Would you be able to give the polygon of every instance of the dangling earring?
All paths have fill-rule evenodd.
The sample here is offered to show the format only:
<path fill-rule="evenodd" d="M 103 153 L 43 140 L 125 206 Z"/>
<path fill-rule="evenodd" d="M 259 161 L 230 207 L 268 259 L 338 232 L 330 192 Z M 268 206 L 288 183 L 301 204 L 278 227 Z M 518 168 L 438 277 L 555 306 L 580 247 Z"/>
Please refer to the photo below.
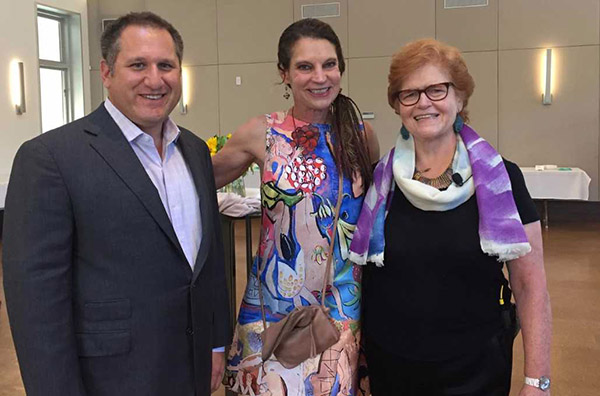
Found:
<path fill-rule="evenodd" d="M 289 86 L 287 85 L 285 85 L 285 91 L 283 95 L 284 99 L 288 100 L 289 99 L 291 95 L 289 91 Z"/>
<path fill-rule="evenodd" d="M 457 133 L 458 133 L 462 130 L 464 125 L 464 121 L 460 114 L 457 113 L 456 118 L 453 124 L 453 130 Z"/>
<path fill-rule="evenodd" d="M 409 132 L 403 124 L 400 131 L 400 133 L 401 135 L 404 140 L 408 140 L 410 136 Z"/>

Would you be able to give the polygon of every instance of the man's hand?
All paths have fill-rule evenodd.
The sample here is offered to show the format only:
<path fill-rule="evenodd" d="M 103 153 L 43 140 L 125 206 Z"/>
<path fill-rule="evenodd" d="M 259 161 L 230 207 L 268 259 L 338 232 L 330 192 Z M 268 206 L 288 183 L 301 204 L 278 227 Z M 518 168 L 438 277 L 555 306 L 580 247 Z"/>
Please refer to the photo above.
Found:
<path fill-rule="evenodd" d="M 212 360 L 211 383 L 211 392 L 215 392 L 219 388 L 221 381 L 223 377 L 225 366 L 225 352 L 212 352 Z"/>
<path fill-rule="evenodd" d="M 519 396 L 550 396 L 550 390 L 543 391 L 538 388 L 537 388 L 524 384 L 519 393 Z"/>

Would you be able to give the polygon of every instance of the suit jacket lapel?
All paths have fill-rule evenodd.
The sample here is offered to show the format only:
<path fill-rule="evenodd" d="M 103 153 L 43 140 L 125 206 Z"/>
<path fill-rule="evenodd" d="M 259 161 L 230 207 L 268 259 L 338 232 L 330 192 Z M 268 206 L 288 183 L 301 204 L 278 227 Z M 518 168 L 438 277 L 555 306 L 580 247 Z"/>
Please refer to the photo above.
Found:
<path fill-rule="evenodd" d="M 202 238 L 194 268 L 193 282 L 195 280 L 204 265 L 209 252 L 213 236 L 211 229 L 214 225 L 211 220 L 212 218 L 210 201 L 214 192 L 207 191 L 212 184 L 207 179 L 207 171 L 209 168 L 203 153 L 196 149 L 190 140 L 190 138 L 187 134 L 192 132 L 182 131 L 178 141 L 178 146 L 181 150 L 183 156 L 191 172 L 195 185 L 199 200 L 202 226 Z"/>
<path fill-rule="evenodd" d="M 182 256 L 184 264 L 189 268 L 185 255 L 180 245 L 156 188 L 150 179 L 129 143 L 102 104 L 97 110 L 92 113 L 88 119 L 90 122 L 85 131 L 98 137 L 89 143 L 118 175 L 137 197 Z"/>

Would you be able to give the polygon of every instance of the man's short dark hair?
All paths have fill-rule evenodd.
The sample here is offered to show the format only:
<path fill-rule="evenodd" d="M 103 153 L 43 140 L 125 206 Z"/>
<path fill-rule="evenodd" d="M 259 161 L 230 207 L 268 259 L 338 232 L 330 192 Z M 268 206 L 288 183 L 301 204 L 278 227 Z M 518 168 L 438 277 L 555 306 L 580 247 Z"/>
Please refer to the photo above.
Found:
<path fill-rule="evenodd" d="M 120 51 L 120 38 L 124 29 L 129 26 L 133 26 L 148 27 L 167 30 L 173 39 L 176 55 L 181 66 L 183 54 L 183 41 L 181 36 L 177 30 L 169 22 L 157 15 L 151 12 L 132 12 L 119 18 L 108 24 L 101 37 L 101 48 L 102 56 L 112 73 L 117 56 Z"/>

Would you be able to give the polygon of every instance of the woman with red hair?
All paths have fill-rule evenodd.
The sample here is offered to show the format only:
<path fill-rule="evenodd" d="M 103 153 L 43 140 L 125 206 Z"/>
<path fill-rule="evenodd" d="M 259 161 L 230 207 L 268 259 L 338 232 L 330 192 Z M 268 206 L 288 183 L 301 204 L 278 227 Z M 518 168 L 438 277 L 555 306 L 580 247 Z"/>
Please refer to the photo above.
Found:
<path fill-rule="evenodd" d="M 359 264 L 376 263 L 365 268 L 363 280 L 363 333 L 373 395 L 508 395 L 510 389 L 513 339 L 518 330 L 516 317 L 520 319 L 525 349 L 525 382 L 520 395 L 549 394 L 551 318 L 543 261 L 540 221 L 518 166 L 502 157 L 468 125 L 467 105 L 474 88 L 474 82 L 459 51 L 436 40 L 426 39 L 407 44 L 392 59 L 389 76 L 388 102 L 402 120 L 402 127 L 395 146 L 377 165 L 359 217 L 351 247 L 351 259 Z M 505 262 L 508 267 L 510 286 L 502 271 Z M 517 304 L 516 314 L 511 301 L 511 288 Z"/>

